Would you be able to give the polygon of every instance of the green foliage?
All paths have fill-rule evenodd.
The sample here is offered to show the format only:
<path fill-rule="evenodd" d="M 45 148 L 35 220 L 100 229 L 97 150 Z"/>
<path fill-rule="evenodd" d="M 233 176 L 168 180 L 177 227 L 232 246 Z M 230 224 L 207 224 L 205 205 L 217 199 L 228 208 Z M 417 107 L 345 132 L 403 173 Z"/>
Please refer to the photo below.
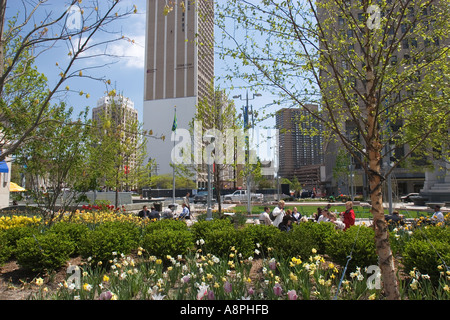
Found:
<path fill-rule="evenodd" d="M 34 235 L 39 235 L 40 233 L 39 229 L 35 226 L 17 226 L 19 227 L 14 227 L 3 231 L 5 244 L 11 248 L 12 252 L 12 256 L 14 256 L 14 253 L 17 246 L 17 241 L 23 238 L 27 237 L 31 237 Z"/>
<path fill-rule="evenodd" d="M 79 249 L 80 241 L 85 234 L 89 231 L 88 225 L 66 222 L 58 222 L 49 229 L 49 233 L 53 233 L 61 237 L 65 237 L 68 240 L 72 241 L 74 244 L 74 250 L 73 255 L 80 253 Z"/>
<path fill-rule="evenodd" d="M 6 235 L 5 231 L 0 231 L 0 266 L 7 261 L 11 257 L 12 253 L 12 247 L 8 244 Z"/>
<path fill-rule="evenodd" d="M 65 265 L 74 250 L 74 243 L 66 238 L 53 233 L 46 234 L 22 238 L 17 241 L 17 247 L 15 251 L 15 254 L 17 261 L 23 268 L 41 272 L 55 270 Z"/>
<path fill-rule="evenodd" d="M 241 230 L 245 235 L 245 237 L 249 238 L 254 245 L 254 249 L 258 249 L 260 251 L 265 255 L 269 254 L 268 253 L 268 248 L 273 248 L 275 243 L 276 238 L 281 232 L 279 229 L 273 226 L 259 225 L 248 225 Z M 261 246 L 257 247 L 257 245 L 258 244 Z"/>
<path fill-rule="evenodd" d="M 176 220 L 168 219 L 162 219 L 164 220 L 159 220 L 151 223 L 146 226 L 145 229 L 145 233 L 152 233 L 156 231 L 163 230 L 181 231 L 185 231 L 189 229 L 188 228 L 185 222 Z"/>
<path fill-rule="evenodd" d="M 168 255 L 172 256 L 183 255 L 187 254 L 189 250 L 193 249 L 194 245 L 194 241 L 191 231 L 178 229 L 178 230 L 168 228 L 166 229 L 156 229 L 149 233 L 144 236 L 143 244 L 143 248 L 147 251 L 148 254 L 163 258 Z"/>
<path fill-rule="evenodd" d="M 358 267 L 364 267 L 372 265 L 377 265 L 378 257 L 375 250 L 374 235 L 373 229 L 363 226 L 353 226 L 345 231 L 338 231 L 328 238 L 325 242 L 325 253 L 330 256 L 331 260 L 343 266 L 347 263 L 348 257 L 351 253 L 351 259 L 348 266 L 349 270 L 354 270 Z"/>
<path fill-rule="evenodd" d="M 439 280 L 439 272 L 438 266 L 442 266 L 446 262 L 450 261 L 450 244 L 448 241 L 434 240 L 424 240 L 413 238 L 407 244 L 404 250 L 402 259 L 404 271 L 407 272 L 414 270 L 414 268 L 422 274 L 426 274 L 430 276 L 431 280 L 435 283 Z"/>
<path fill-rule="evenodd" d="M 298 225 L 293 225 L 292 230 L 287 233 L 282 232 L 276 236 L 274 248 L 276 252 L 283 255 L 293 257 L 299 256 L 304 258 L 309 257 L 312 249 L 316 249 L 318 253 L 325 253 L 326 249 L 326 241 L 336 233 L 334 226 L 330 223 L 322 223 L 308 222 L 306 223 L 302 223 Z"/>
<path fill-rule="evenodd" d="M 204 240 L 207 234 L 211 232 L 226 230 L 233 230 L 234 228 L 230 221 L 227 219 L 213 219 L 215 220 L 207 221 L 200 221 L 196 223 L 191 226 L 191 230 L 193 233 L 195 241 L 196 240 L 202 239 Z"/>
<path fill-rule="evenodd" d="M 113 258 L 113 252 L 120 254 L 129 254 L 134 249 L 139 248 L 141 231 L 136 225 L 126 222 L 107 222 L 100 225 L 93 230 L 85 233 L 81 237 L 79 249 L 82 256 L 86 258 L 91 257 L 94 261 L 106 263 L 108 261 Z"/>
<path fill-rule="evenodd" d="M 240 228 L 239 230 L 233 229 L 222 229 L 206 233 L 203 239 L 206 242 L 202 248 L 205 252 L 218 256 L 226 256 L 230 253 L 230 248 L 234 247 L 237 252 L 241 253 L 244 259 L 253 255 L 254 245 L 250 238 L 246 236 L 244 232 Z"/>

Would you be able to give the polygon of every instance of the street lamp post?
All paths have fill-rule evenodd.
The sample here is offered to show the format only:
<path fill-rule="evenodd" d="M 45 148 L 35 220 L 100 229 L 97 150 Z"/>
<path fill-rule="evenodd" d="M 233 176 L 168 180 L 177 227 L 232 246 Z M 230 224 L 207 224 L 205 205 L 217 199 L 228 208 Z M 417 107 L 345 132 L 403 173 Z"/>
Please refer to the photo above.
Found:
<path fill-rule="evenodd" d="M 206 220 L 208 221 L 213 220 L 212 215 L 212 182 L 211 175 L 212 177 L 211 170 L 212 165 L 211 162 L 211 155 L 209 152 L 207 156 L 208 157 L 207 162 L 207 175 L 208 183 L 207 204 L 207 215 Z M 215 136 L 210 135 L 206 135 L 205 138 L 207 138 L 211 144 L 214 137 Z"/>
<path fill-rule="evenodd" d="M 254 126 L 253 121 L 250 122 L 248 116 L 248 112 L 249 106 L 248 102 L 249 100 L 254 100 L 256 96 L 257 97 L 263 96 L 260 94 L 253 94 L 253 98 L 249 99 L 248 94 L 248 90 L 246 93 L 246 98 L 244 99 L 243 100 L 241 95 L 240 95 L 233 96 L 234 99 L 240 98 L 239 99 L 246 101 L 246 105 L 244 109 L 244 129 L 249 129 Z M 247 177 L 247 210 L 248 214 L 251 214 L 251 199 L 250 176 L 250 172 L 248 172 Z M 249 169 L 249 157 L 250 153 L 249 146 L 249 140 L 247 135 L 246 140 L 246 161 L 247 169 Z M 252 118 L 253 120 L 253 111 L 252 113 Z"/>

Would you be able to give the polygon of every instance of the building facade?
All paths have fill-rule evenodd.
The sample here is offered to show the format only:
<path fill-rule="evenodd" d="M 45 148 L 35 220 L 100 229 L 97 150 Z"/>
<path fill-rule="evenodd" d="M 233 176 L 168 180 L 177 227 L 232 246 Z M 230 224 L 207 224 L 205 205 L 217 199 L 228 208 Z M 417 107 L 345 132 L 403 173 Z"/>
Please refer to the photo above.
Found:
<path fill-rule="evenodd" d="M 324 160 L 323 155 L 323 148 L 322 125 L 310 117 L 307 112 L 299 108 L 284 108 L 276 112 L 276 127 L 279 131 L 279 175 L 284 178 L 291 179 L 295 177 L 305 186 L 305 189 L 311 190 L 320 186 L 321 182 L 321 169 Z M 318 105 L 308 105 L 308 108 L 317 111 Z"/>
<path fill-rule="evenodd" d="M 136 145 L 138 137 L 136 132 L 133 133 L 130 127 L 138 124 L 138 112 L 134 107 L 134 103 L 129 99 L 121 95 L 116 96 L 107 96 L 100 98 L 97 102 L 97 106 L 92 111 L 92 120 L 95 122 L 100 123 L 105 116 L 111 119 L 111 124 L 117 127 L 120 127 L 123 132 L 121 135 L 121 143 L 125 144 L 126 143 L 131 146 Z M 122 166 L 126 173 L 134 168 L 136 168 L 137 162 L 137 150 L 127 152 L 127 156 L 124 157 Z"/>
<path fill-rule="evenodd" d="M 364 33 L 368 15 L 363 9 L 359 0 L 342 1 L 343 10 L 333 6 L 320 6 L 318 10 L 319 23 L 330 23 L 330 31 L 325 32 L 327 39 L 321 43 L 323 52 L 329 52 L 324 48 L 324 44 L 341 43 L 347 47 L 333 56 L 335 62 L 333 71 L 330 67 L 321 70 L 321 78 L 325 84 L 330 79 L 340 77 L 342 82 L 353 89 L 346 98 L 360 108 L 364 113 L 365 107 L 364 98 L 367 90 L 365 80 L 361 75 L 365 73 L 365 65 L 363 57 L 366 50 L 363 46 L 365 42 Z M 425 33 L 433 28 L 435 10 L 441 1 L 433 1 L 423 6 L 415 2 L 408 3 L 406 7 L 398 1 L 392 0 L 380 5 L 380 18 L 386 17 L 388 21 L 383 31 L 382 49 L 392 51 L 386 54 L 389 58 L 385 66 L 400 75 L 408 66 L 420 63 L 429 58 L 440 46 L 448 46 L 448 41 L 433 37 L 424 38 L 415 34 L 415 27 Z M 425 174 L 422 170 L 413 169 L 408 164 L 402 163 L 397 166 L 391 175 L 392 190 L 397 195 L 420 191 L 424 184 Z M 380 91 L 377 95 L 385 97 L 382 102 L 387 113 L 391 106 L 413 100 L 415 95 L 419 93 L 416 88 L 425 77 L 425 73 L 419 70 L 405 81 L 409 86 L 401 85 L 401 90 L 394 87 L 384 91 Z M 339 141 L 331 140 L 326 142 L 325 158 L 327 189 L 329 194 L 346 193 L 348 188 L 338 189 L 336 180 L 333 176 L 336 165 L 337 155 L 343 148 Z M 357 194 L 368 196 L 367 178 L 356 158 L 349 159 L 350 174 Z M 385 157 L 381 160 L 383 168 L 387 171 L 391 161 L 401 159 L 412 151 L 407 143 L 385 152 Z M 404 120 L 401 116 L 396 115 L 388 116 L 386 122 L 386 135 L 394 136 L 401 130 Z M 363 141 L 357 134 L 355 121 L 346 120 L 343 124 L 346 136 L 352 140 Z M 424 166 L 426 159 L 421 159 L 419 154 L 415 163 L 416 167 Z M 333 101 L 337 104 L 342 104 L 348 103 L 343 101 Z M 328 91 L 334 92 L 331 84 Z M 323 4 L 328 0 L 322 0 Z M 335 86 L 334 91 L 338 91 Z"/>
<path fill-rule="evenodd" d="M 177 130 L 182 129 L 188 130 L 195 115 L 198 102 L 206 97 L 212 105 L 214 97 L 210 96 L 210 88 L 213 83 L 214 73 L 214 8 L 213 1 L 194 1 L 176 0 L 168 2 L 163 0 L 147 0 L 146 60 L 144 90 L 143 122 L 144 130 L 152 131 L 154 135 L 165 139 L 148 139 L 147 150 L 147 156 L 155 161 L 158 168 L 158 174 L 172 174 L 172 162 L 171 155 L 174 145 L 180 139 L 172 129 L 176 109 Z"/>

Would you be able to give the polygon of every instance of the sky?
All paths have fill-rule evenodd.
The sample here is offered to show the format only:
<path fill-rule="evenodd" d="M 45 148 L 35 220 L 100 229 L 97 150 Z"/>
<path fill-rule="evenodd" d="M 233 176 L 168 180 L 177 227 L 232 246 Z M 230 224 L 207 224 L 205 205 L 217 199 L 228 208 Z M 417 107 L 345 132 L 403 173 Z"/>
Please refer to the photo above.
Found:
<path fill-rule="evenodd" d="M 87 77 L 69 79 L 63 86 L 58 98 L 65 101 L 67 105 L 74 107 L 75 114 L 87 107 L 91 110 L 96 106 L 97 100 L 106 94 L 107 90 L 114 88 L 120 93 L 132 100 L 137 111 L 141 122 L 143 114 L 145 54 L 146 4 L 147 0 L 120 0 L 120 9 L 131 8 L 135 5 L 137 9 L 137 13 L 130 16 L 125 20 L 118 21 L 108 27 L 108 31 L 113 31 L 125 36 L 125 40 L 110 44 L 107 49 L 108 53 L 121 57 L 113 59 L 102 56 L 78 61 L 73 70 L 83 69 L 83 76 L 104 77 L 111 80 L 111 87 L 107 89 L 104 83 L 86 78 Z M 37 58 L 36 63 L 38 70 L 46 75 L 51 86 L 59 80 L 59 67 L 69 60 L 67 46 L 60 44 L 41 55 Z M 67 1 L 55 0 L 48 0 L 35 17 L 35 22 L 47 13 L 51 13 L 56 16 L 68 8 Z M 234 89 L 230 90 L 232 84 L 219 81 L 215 84 L 228 91 L 230 100 L 233 96 L 241 95 L 244 100 L 247 89 L 238 87 L 246 84 L 238 81 L 233 81 Z M 9 0 L 7 4 L 7 18 L 19 12 L 19 22 L 25 13 L 22 1 L 14 0 Z M 256 109 L 273 102 L 273 98 L 269 93 L 259 92 L 262 96 L 248 102 Z M 215 76 L 221 78 L 226 74 L 225 66 L 216 53 L 215 66 Z M 107 38 L 107 34 L 101 34 L 92 40 L 94 44 Z M 243 99 L 233 99 L 239 109 L 246 103 Z M 261 125 L 273 126 L 275 122 L 273 118 L 266 121 Z M 88 69 L 94 66 L 103 65 L 114 62 L 99 69 Z M 91 2 L 86 0 L 82 2 L 81 7 L 88 5 Z M 37 2 L 35 0 L 23 0 L 28 4 Z M 97 48 L 91 54 L 101 53 Z M 254 92 L 248 91 L 251 99 Z M 216 30 L 216 38 L 221 37 Z M 69 86 L 69 91 L 64 89 Z"/>

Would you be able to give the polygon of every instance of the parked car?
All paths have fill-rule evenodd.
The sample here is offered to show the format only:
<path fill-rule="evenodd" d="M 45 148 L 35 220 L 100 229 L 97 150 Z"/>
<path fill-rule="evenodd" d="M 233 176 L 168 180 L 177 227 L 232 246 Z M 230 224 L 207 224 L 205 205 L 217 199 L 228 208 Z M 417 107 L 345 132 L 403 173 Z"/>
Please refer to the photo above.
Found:
<path fill-rule="evenodd" d="M 208 192 L 206 191 L 200 191 L 195 195 L 193 200 L 194 204 L 199 203 L 207 203 Z M 215 199 L 213 195 L 212 198 L 212 202 L 215 202 Z"/>
<path fill-rule="evenodd" d="M 224 196 L 224 200 L 227 201 L 245 201 L 248 199 L 247 194 L 247 190 L 236 190 L 234 193 L 230 194 Z M 263 194 L 259 193 L 251 193 L 251 200 L 256 201 L 254 200 L 261 201 L 262 201 L 264 197 Z"/>
<path fill-rule="evenodd" d="M 412 202 L 414 201 L 410 198 L 412 197 L 419 196 L 419 193 L 410 193 L 406 195 L 401 197 L 401 202 Z"/>

